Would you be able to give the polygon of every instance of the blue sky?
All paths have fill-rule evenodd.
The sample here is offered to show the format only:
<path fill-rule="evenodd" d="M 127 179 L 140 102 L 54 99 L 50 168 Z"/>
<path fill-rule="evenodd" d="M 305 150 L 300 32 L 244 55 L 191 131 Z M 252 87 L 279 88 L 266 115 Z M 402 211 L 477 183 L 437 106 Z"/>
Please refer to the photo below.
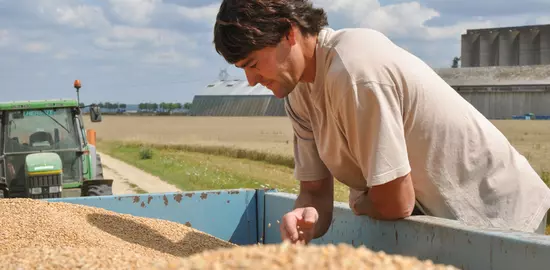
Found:
<path fill-rule="evenodd" d="M 211 43 L 213 23 L 220 1 L 206 0 L 0 0 L 0 100 L 56 98 L 61 97 L 74 97 L 73 80 L 78 79 L 82 81 L 81 100 L 86 103 L 104 101 L 132 103 L 172 101 L 187 102 L 207 84 L 216 79 L 221 68 L 227 68 L 230 76 L 244 79 L 242 71 L 227 65 L 221 57 L 217 55 Z M 421 58 L 433 67 L 449 67 L 453 58 L 460 55 L 460 34 L 470 28 L 507 26 L 550 23 L 550 0 L 499 1 L 495 0 L 424 0 L 420 1 L 348 0 L 314 0 L 315 4 L 327 9 L 330 26 L 334 28 L 357 27 L 369 27 L 383 32 L 398 44 Z"/>

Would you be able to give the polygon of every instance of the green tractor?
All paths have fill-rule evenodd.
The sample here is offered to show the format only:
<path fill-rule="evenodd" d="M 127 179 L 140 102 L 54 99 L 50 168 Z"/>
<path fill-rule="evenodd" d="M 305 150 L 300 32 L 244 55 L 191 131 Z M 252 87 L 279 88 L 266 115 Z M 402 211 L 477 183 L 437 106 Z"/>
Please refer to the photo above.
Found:
<path fill-rule="evenodd" d="M 69 197 L 112 195 L 112 186 L 113 180 L 104 179 L 100 155 L 96 153 L 96 146 L 88 141 L 87 134 L 85 130 L 79 100 L 67 99 L 53 100 L 25 101 L 0 103 L 0 198 L 26 198 L 39 199 Z M 93 104 L 85 107 L 89 107 L 91 122 L 101 122 L 100 108 Z M 78 92 L 81 83 L 77 80 L 74 85 Z"/>

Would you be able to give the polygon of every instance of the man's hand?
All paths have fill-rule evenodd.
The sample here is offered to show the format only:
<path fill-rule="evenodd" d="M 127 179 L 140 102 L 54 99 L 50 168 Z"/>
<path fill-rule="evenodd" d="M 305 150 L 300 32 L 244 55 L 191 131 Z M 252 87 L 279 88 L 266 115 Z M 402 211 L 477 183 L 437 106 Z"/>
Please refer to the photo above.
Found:
<path fill-rule="evenodd" d="M 294 209 L 283 216 L 280 228 L 282 241 L 287 240 L 294 243 L 308 244 L 312 239 L 320 237 L 325 234 L 330 226 L 332 220 L 333 202 L 333 177 L 328 178 L 315 181 L 304 181 L 300 183 L 300 192 L 295 202 Z"/>
<path fill-rule="evenodd" d="M 319 215 L 316 209 L 312 207 L 305 207 L 301 208 L 297 208 L 283 216 L 281 225 L 280 226 L 281 236 L 283 241 L 289 241 L 293 243 L 307 244 L 314 238 L 316 225 L 319 218 Z"/>

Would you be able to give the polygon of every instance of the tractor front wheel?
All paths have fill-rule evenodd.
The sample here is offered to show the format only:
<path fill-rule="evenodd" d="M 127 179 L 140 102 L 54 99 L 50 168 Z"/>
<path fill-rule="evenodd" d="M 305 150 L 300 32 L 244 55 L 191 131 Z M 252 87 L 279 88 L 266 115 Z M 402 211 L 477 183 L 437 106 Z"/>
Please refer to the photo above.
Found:
<path fill-rule="evenodd" d="M 86 197 L 87 196 L 108 196 L 113 195 L 112 190 L 112 186 L 105 184 L 99 184 L 95 185 L 89 185 L 88 188 Z"/>

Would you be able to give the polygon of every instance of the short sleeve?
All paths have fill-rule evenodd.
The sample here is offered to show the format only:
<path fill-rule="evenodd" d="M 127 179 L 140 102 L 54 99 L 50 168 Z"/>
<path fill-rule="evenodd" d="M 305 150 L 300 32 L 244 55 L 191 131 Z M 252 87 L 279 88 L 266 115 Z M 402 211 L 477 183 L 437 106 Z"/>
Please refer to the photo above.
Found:
<path fill-rule="evenodd" d="M 285 99 L 285 110 L 289 118 L 290 118 L 293 129 L 293 146 L 295 165 L 294 175 L 297 180 L 302 181 L 314 181 L 323 179 L 332 176 L 324 163 L 320 158 L 314 136 L 312 131 L 310 122 L 306 120 L 308 118 L 299 115 L 293 108 L 287 96 Z"/>
<path fill-rule="evenodd" d="M 373 82 L 355 81 L 348 75 L 340 78 L 332 85 L 340 91 L 338 106 L 334 108 L 336 116 L 347 139 L 350 150 L 356 158 L 369 188 L 373 186 L 381 185 L 406 175 L 411 171 L 404 132 L 404 128 L 401 101 L 401 95 L 394 86 Z"/>

